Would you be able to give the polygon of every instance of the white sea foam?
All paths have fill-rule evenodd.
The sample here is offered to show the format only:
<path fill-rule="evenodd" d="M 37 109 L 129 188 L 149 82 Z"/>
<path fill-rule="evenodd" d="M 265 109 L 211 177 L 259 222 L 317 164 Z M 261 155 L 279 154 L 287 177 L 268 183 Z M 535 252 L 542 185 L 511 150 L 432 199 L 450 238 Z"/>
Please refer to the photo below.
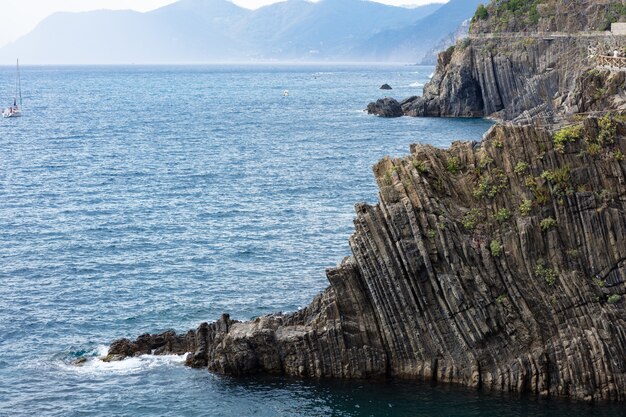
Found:
<path fill-rule="evenodd" d="M 424 85 L 423 83 L 419 82 L 414 82 L 410 84 L 409 87 L 423 87 Z"/>
<path fill-rule="evenodd" d="M 65 363 L 61 366 L 68 371 L 87 374 L 131 374 L 151 369 L 167 366 L 176 366 L 184 364 L 187 354 L 179 355 L 144 355 L 129 358 L 119 361 L 106 362 L 102 360 L 108 353 L 108 346 L 102 345 L 96 348 L 93 352 L 93 356 L 86 355 L 86 361 L 81 363 L 76 362 L 72 363 Z"/>

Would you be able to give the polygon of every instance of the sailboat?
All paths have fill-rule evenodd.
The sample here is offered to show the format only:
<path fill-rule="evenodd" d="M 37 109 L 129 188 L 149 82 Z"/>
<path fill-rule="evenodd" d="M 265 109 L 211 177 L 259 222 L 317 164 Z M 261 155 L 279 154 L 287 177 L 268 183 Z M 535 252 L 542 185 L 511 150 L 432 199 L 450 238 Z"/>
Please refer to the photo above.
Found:
<path fill-rule="evenodd" d="M 21 83 L 19 67 L 19 59 L 17 60 L 16 69 L 17 73 L 16 80 L 16 87 L 15 94 L 13 102 L 13 105 L 4 110 L 2 114 L 3 118 L 18 117 L 22 117 L 22 100 Z M 19 106 L 18 103 L 18 97 L 19 99 Z"/>

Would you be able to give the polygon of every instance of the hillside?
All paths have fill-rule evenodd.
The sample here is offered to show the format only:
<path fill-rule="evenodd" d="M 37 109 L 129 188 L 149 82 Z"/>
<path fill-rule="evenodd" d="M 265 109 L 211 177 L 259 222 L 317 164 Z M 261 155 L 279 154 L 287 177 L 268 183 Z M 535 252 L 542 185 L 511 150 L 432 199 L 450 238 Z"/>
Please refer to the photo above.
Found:
<path fill-rule="evenodd" d="M 489 4 L 485 7 L 481 7 L 474 16 L 472 28 L 472 33 L 507 32 L 547 32 L 558 31 L 562 32 L 597 31 L 609 30 L 612 22 L 624 21 L 626 17 L 626 3 L 620 0 L 579 0 L 573 1 L 551 0 L 500 0 Z"/>
<path fill-rule="evenodd" d="M 474 14 L 477 7 L 483 0 L 451 0 L 429 16 L 405 27 L 396 27 L 376 34 L 363 43 L 361 47 L 362 53 L 371 55 L 372 59 L 397 61 L 405 60 L 409 57 L 416 62 L 421 59 L 434 47 L 459 29 L 462 23 Z"/>
<path fill-rule="evenodd" d="M 226 0 L 181 0 L 176 3 L 148 13 L 125 11 L 98 11 L 83 13 L 58 13 L 46 19 L 30 33 L 0 50 L 0 63 L 11 63 L 18 55 L 24 63 L 50 64 L 206 63 L 224 61 L 297 60 L 359 61 L 373 58 L 360 49 L 364 41 L 391 28 L 407 27 L 437 11 L 442 4 L 433 4 L 409 9 L 360 0 L 325 0 L 314 3 L 302 0 L 291 0 L 252 10 L 241 8 Z M 441 26 L 431 37 L 433 41 L 448 34 L 448 26 Z M 406 55 L 404 59 L 413 62 L 418 58 Z M 469 18 L 473 12 L 468 11 L 464 17 Z"/>
<path fill-rule="evenodd" d="M 402 103 L 402 111 L 393 115 L 451 117 L 487 117 L 508 121 L 542 120 L 546 123 L 555 122 L 571 117 L 577 113 L 606 110 L 626 111 L 624 72 L 599 67 L 595 56 L 626 48 L 626 37 L 592 29 L 623 19 L 624 4 L 621 0 L 566 2 L 545 0 L 532 3 L 521 3 L 514 0 L 500 0 L 478 10 L 471 24 L 470 37 L 439 54 L 437 68 L 431 81 L 425 86 L 422 97 L 412 97 Z M 516 8 L 520 4 L 524 4 L 523 8 Z"/>

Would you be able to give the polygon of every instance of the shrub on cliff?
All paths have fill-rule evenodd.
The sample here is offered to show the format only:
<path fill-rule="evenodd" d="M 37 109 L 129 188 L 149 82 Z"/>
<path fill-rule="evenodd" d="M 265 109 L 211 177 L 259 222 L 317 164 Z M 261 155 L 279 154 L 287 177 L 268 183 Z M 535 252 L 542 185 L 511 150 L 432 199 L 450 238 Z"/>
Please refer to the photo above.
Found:
<path fill-rule="evenodd" d="M 503 252 L 503 247 L 501 243 L 497 240 L 492 240 L 490 244 L 490 249 L 492 256 L 497 257 L 501 256 Z"/>
<path fill-rule="evenodd" d="M 556 132 L 553 139 L 554 145 L 554 149 L 560 153 L 564 153 L 565 148 L 565 144 L 569 142 L 574 142 L 580 139 L 582 134 L 582 125 L 575 125 L 566 127 Z"/>
<path fill-rule="evenodd" d="M 484 20 L 488 18 L 489 14 L 487 9 L 484 4 L 480 4 L 477 9 L 474 16 L 474 21 L 477 20 Z"/>

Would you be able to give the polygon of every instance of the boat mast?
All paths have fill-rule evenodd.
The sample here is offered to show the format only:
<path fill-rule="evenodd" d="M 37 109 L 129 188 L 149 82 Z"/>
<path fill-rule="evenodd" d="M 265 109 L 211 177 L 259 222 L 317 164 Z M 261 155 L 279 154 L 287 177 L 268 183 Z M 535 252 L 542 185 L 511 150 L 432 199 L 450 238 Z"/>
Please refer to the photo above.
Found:
<path fill-rule="evenodd" d="M 17 65 L 16 63 L 17 73 L 17 86 L 16 86 L 19 92 L 19 101 L 21 107 L 22 105 L 22 97 L 21 84 L 21 80 L 19 68 L 19 59 L 17 59 Z"/>

